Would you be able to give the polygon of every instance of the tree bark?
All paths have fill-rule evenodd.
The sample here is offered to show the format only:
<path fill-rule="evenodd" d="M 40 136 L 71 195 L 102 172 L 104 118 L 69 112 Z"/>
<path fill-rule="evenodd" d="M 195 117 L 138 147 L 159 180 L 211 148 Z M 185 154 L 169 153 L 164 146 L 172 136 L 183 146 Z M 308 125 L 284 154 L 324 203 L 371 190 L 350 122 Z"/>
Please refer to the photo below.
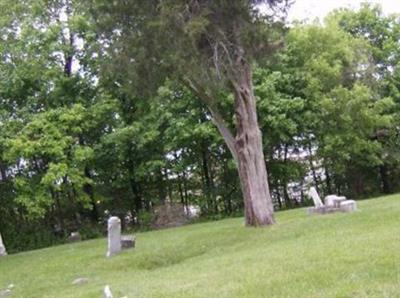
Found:
<path fill-rule="evenodd" d="M 259 226 L 272 224 L 275 222 L 273 212 L 273 205 L 269 190 L 266 166 L 263 152 L 261 132 L 259 128 L 256 109 L 256 103 L 253 89 L 251 68 L 241 53 L 239 52 L 235 62 L 235 73 L 231 81 L 234 90 L 235 104 L 236 131 L 235 146 L 237 157 L 239 175 L 244 199 L 246 225 L 251 226 Z"/>

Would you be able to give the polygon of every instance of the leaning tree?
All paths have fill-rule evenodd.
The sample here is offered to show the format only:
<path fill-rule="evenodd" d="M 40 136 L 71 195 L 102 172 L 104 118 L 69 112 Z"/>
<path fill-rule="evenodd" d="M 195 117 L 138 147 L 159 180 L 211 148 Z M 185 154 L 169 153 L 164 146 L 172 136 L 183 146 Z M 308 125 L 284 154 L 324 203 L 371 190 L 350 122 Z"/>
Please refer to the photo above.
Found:
<path fill-rule="evenodd" d="M 277 12 L 283 12 L 288 4 L 288 0 L 145 0 L 116 1 L 102 0 L 92 0 L 92 15 L 97 22 L 105 61 L 105 70 L 102 76 L 108 76 L 109 80 L 130 91 L 132 96 L 140 98 L 149 95 L 144 91 L 155 90 L 168 79 L 177 80 L 192 91 L 208 108 L 213 121 L 221 134 L 237 165 L 244 201 L 246 225 L 253 226 L 274 224 L 273 205 L 269 190 L 265 158 L 262 149 L 262 138 L 258 123 L 256 105 L 252 82 L 252 65 L 257 58 L 269 55 L 278 45 L 280 36 L 276 32 L 273 19 Z M 232 93 L 234 100 L 234 127 L 230 127 L 226 114 L 221 108 L 219 99 Z M 273 14 L 260 14 L 261 5 Z"/>

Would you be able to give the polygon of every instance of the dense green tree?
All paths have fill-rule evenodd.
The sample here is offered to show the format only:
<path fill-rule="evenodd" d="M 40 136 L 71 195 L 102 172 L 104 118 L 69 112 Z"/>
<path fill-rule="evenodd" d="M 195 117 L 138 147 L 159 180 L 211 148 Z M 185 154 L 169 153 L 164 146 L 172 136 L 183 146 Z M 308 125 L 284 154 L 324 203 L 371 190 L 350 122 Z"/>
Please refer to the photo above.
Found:
<path fill-rule="evenodd" d="M 371 51 L 369 73 L 362 78 L 363 82 L 373 90 L 373 96 L 378 100 L 390 97 L 398 104 L 400 96 L 399 64 L 400 52 L 400 19 L 399 15 L 384 15 L 380 6 L 364 3 L 361 7 L 359 11 L 352 11 L 348 9 L 343 9 L 333 13 L 330 17 L 330 21 L 338 24 L 341 28 L 355 37 L 364 39 L 369 45 Z M 379 169 L 382 191 L 386 193 L 392 192 L 399 186 L 396 179 L 392 179 L 398 174 L 399 158 L 398 144 L 399 141 L 398 124 L 393 124 L 391 129 L 380 129 L 375 132 L 375 137 L 382 146 Z M 397 115 L 394 119 L 395 123 L 400 123 Z"/>
<path fill-rule="evenodd" d="M 71 229 L 76 229 L 81 223 L 80 213 L 87 209 L 91 210 L 91 215 L 96 222 L 99 216 L 95 199 L 91 164 L 93 159 L 92 146 L 114 121 L 113 114 L 112 100 L 97 93 L 93 74 L 89 73 L 91 57 L 84 49 L 87 45 L 85 37 L 90 31 L 88 24 L 82 18 L 80 1 L 27 1 L 15 3 L 11 1 L 4 1 L 0 4 L 2 9 L 0 51 L 2 62 L 0 66 L 0 96 L 2 103 L 2 141 L 1 163 L 3 167 L 4 193 L 8 196 L 10 204 L 8 210 L 2 214 L 2 226 L 9 219 L 16 228 L 19 224 L 21 235 L 30 224 L 29 220 L 36 223 L 41 219 L 50 229 L 55 228 L 55 233 L 64 234 Z M 5 238 L 12 233 L 5 230 Z"/>
<path fill-rule="evenodd" d="M 113 63 L 118 66 L 114 73 L 122 76 L 122 85 L 129 85 L 133 93 L 140 93 L 146 85 L 154 90 L 163 82 L 166 76 L 180 81 L 206 104 L 217 127 L 237 164 L 244 199 L 246 224 L 255 226 L 274 223 L 273 208 L 269 190 L 262 146 L 261 134 L 258 123 L 252 80 L 252 62 L 256 56 L 268 54 L 275 46 L 276 36 L 272 33 L 271 24 L 257 11 L 257 5 L 263 2 L 268 3 L 274 9 L 284 1 L 174 1 L 137 1 L 123 2 L 94 1 L 97 5 L 93 10 L 95 19 L 101 20 L 99 27 L 106 44 L 111 45 L 109 55 L 114 56 Z M 219 106 L 219 98 L 225 94 L 232 93 L 234 98 L 235 124 L 236 137 L 227 126 Z"/>

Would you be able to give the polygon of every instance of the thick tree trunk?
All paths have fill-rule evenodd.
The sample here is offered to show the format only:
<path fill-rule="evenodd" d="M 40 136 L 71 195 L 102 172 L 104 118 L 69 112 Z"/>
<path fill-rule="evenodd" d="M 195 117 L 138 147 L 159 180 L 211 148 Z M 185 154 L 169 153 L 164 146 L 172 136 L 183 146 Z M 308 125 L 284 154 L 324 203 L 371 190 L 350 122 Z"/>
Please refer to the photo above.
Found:
<path fill-rule="evenodd" d="M 235 99 L 236 131 L 236 138 L 234 138 L 230 130 L 227 126 L 212 97 L 199 83 L 188 78 L 185 79 L 187 86 L 197 94 L 207 105 L 212 115 L 212 119 L 221 134 L 237 165 L 243 197 L 245 210 L 245 222 L 247 226 L 260 226 L 274 224 L 274 213 L 272 199 L 270 195 L 267 177 L 267 173 L 263 151 L 261 133 L 258 124 L 256 109 L 256 104 L 253 89 L 251 68 L 243 56 L 243 50 L 239 49 L 235 62 L 235 72 L 231 78 L 231 83 L 233 88 Z"/>
<path fill-rule="evenodd" d="M 262 144 L 261 130 L 259 129 L 256 108 L 256 103 L 253 90 L 251 69 L 247 62 L 239 53 L 235 63 L 236 65 L 236 71 L 232 81 L 234 91 L 235 101 L 236 130 L 235 147 L 239 174 L 244 200 L 246 225 L 251 226 L 259 226 L 272 224 L 275 222 L 273 212 L 273 205 L 269 190 L 267 174 Z"/>

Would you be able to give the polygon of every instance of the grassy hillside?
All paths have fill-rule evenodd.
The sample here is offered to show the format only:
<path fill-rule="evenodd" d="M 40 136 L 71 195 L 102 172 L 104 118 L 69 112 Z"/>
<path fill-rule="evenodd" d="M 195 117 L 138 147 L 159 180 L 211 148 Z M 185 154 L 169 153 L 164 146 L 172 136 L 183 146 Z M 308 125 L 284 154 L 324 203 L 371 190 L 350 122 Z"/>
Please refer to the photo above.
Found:
<path fill-rule="evenodd" d="M 105 258 L 106 240 L 102 239 L 23 253 L 0 258 L 0 290 L 11 283 L 15 286 L 10 297 L 102 297 L 102 288 L 109 283 L 115 297 L 284 297 L 400 297 L 400 195 L 359 202 L 360 211 L 353 214 L 334 214 L 322 216 L 307 216 L 304 209 L 277 213 L 278 224 L 268 228 L 244 228 L 242 219 L 231 219 L 166 230 L 137 234 L 137 247 L 110 259 Z M 80 285 L 72 285 L 72 281 L 80 277 L 88 278 L 90 282 Z"/>

